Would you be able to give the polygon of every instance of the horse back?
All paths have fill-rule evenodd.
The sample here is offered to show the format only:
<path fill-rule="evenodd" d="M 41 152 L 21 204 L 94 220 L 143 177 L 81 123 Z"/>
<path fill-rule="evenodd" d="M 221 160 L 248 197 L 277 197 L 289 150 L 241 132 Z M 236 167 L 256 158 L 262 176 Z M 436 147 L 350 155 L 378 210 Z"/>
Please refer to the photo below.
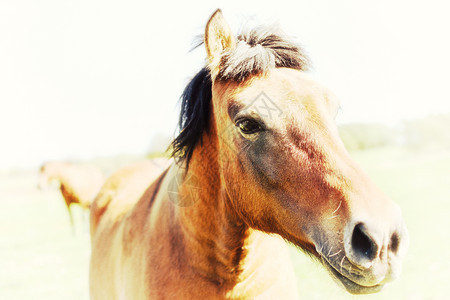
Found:
<path fill-rule="evenodd" d="M 110 223 L 117 223 L 129 212 L 152 183 L 164 170 L 169 164 L 169 160 L 163 165 L 156 165 L 151 161 L 144 161 L 123 168 L 117 171 L 107 179 L 91 206 L 90 215 L 91 235 L 93 239 L 101 222 L 106 226 Z"/>

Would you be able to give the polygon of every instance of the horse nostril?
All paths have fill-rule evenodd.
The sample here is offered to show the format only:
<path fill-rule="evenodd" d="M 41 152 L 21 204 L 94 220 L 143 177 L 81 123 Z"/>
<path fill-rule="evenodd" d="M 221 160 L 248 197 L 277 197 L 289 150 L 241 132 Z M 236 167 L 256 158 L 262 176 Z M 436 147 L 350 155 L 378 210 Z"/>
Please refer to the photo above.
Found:
<path fill-rule="evenodd" d="M 367 259 L 371 261 L 376 257 L 378 249 L 376 242 L 366 233 L 366 229 L 363 223 L 358 223 L 354 228 L 351 241 L 351 245 L 355 254 L 359 256 L 364 259 Z"/>
<path fill-rule="evenodd" d="M 394 232 L 391 237 L 389 245 L 389 249 L 394 253 L 396 253 L 398 250 L 400 241 L 400 237 L 399 237 L 398 233 Z"/>

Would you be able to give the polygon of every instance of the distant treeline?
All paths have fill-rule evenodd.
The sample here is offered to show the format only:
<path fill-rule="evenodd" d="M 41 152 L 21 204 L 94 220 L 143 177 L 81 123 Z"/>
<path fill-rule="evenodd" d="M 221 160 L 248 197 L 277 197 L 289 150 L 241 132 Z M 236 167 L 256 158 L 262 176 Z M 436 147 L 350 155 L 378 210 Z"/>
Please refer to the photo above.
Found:
<path fill-rule="evenodd" d="M 432 148 L 435 149 L 450 149 L 450 114 L 445 115 L 433 115 L 421 119 L 405 121 L 396 126 L 390 126 L 374 123 L 370 124 L 362 123 L 345 124 L 339 126 L 339 132 L 342 139 L 348 150 L 361 150 L 379 147 L 395 145 L 399 145 L 419 150 Z"/>

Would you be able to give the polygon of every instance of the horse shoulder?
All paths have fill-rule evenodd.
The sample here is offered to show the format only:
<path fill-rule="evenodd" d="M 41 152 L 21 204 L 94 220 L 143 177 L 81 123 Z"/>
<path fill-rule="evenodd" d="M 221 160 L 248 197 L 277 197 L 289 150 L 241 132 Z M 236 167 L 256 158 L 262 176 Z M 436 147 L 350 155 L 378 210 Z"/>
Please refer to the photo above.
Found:
<path fill-rule="evenodd" d="M 141 284 L 136 285 L 136 282 L 143 282 L 136 279 L 145 277 L 144 268 L 136 268 L 136 263 L 142 263 L 147 259 L 143 255 L 146 245 L 142 240 L 144 227 L 149 213 L 149 207 L 155 192 L 158 188 L 158 180 L 154 182 L 158 175 L 163 178 L 159 169 L 149 162 L 144 162 L 119 170 L 108 179 L 91 207 L 91 237 L 92 241 L 91 270 L 90 278 L 92 299 L 120 299 L 126 295 L 120 295 L 125 292 L 129 298 L 130 294 L 145 295 L 145 287 Z M 115 290 L 106 290 L 102 287 L 114 285 Z M 137 280 L 129 280 L 133 278 Z"/>
<path fill-rule="evenodd" d="M 118 222 L 124 215 L 130 211 L 151 184 L 164 170 L 156 166 L 150 161 L 143 161 L 120 169 L 110 176 L 105 182 L 98 193 L 92 204 L 91 211 L 91 234 L 95 233 L 97 227 L 105 215 L 110 222 Z"/>

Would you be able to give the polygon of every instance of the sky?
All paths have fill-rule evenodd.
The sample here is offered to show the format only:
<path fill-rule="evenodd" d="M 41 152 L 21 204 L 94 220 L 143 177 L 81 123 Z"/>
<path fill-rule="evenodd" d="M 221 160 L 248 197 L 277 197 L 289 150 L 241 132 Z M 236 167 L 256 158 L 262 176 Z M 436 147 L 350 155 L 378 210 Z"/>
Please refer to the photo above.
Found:
<path fill-rule="evenodd" d="M 202 47 L 190 52 L 195 37 L 203 33 L 206 22 L 216 8 L 220 7 L 235 33 L 245 24 L 279 23 L 282 29 L 302 45 L 311 59 L 313 66 L 311 76 L 334 92 L 341 101 L 343 107 L 337 122 L 378 122 L 393 125 L 405 119 L 419 118 L 431 114 L 450 113 L 449 72 L 450 68 L 449 3 L 434 0 L 422 1 L 311 0 L 289 1 L 198 1 L 171 2 L 91 0 L 68 1 L 50 0 L 1 0 L 0 8 L 0 168 L 35 167 L 45 161 L 64 159 L 86 159 L 127 153 L 140 154 L 163 147 L 151 143 L 175 133 L 178 113 L 179 96 L 191 77 L 205 64 L 205 52 Z"/>

